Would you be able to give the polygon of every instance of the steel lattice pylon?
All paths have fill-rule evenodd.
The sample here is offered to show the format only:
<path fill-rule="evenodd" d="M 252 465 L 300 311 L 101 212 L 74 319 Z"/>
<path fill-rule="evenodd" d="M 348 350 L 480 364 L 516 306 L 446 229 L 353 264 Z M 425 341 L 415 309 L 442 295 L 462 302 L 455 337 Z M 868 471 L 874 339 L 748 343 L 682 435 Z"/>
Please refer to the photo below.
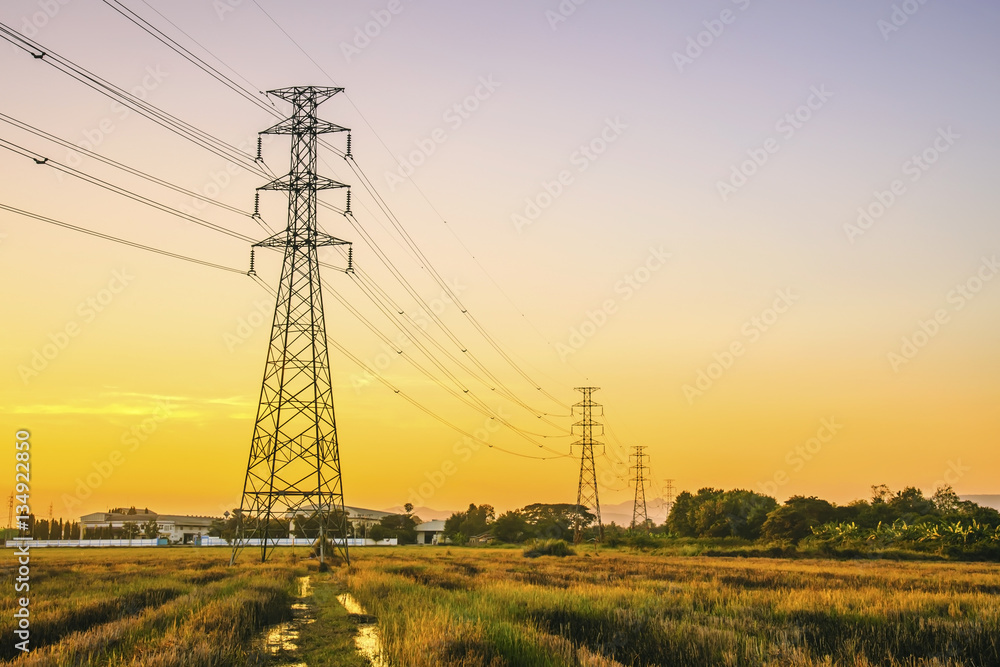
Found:
<path fill-rule="evenodd" d="M 635 460 L 635 465 L 630 467 L 636 472 L 633 481 L 635 485 L 635 494 L 632 519 L 630 527 L 633 531 L 639 524 L 649 533 L 649 523 L 645 493 L 646 482 L 645 471 L 649 469 L 646 463 L 650 455 L 644 453 L 646 446 L 633 446 L 635 453 L 630 455 L 630 460 Z"/>
<path fill-rule="evenodd" d="M 317 175 L 317 134 L 349 130 L 316 118 L 318 105 L 344 89 L 324 87 L 293 87 L 268 92 L 293 104 L 293 116 L 261 133 L 292 135 L 290 172 L 258 189 L 288 191 L 288 227 L 254 246 L 285 249 L 271 335 L 231 560 L 247 545 L 259 545 L 262 562 L 275 547 L 275 540 L 293 520 L 298 533 L 318 540 L 321 559 L 325 558 L 325 541 L 330 538 L 347 561 L 347 528 L 319 269 L 318 247 L 349 244 L 317 230 L 317 191 L 349 186 Z"/>
<path fill-rule="evenodd" d="M 574 432 L 578 432 L 581 438 L 571 446 L 582 446 L 580 475 L 578 487 L 577 507 L 584 509 L 594 509 L 598 527 L 598 541 L 603 540 L 603 525 L 601 519 L 594 453 L 594 445 L 603 447 L 603 443 L 594 440 L 596 426 L 600 431 L 598 435 L 603 435 L 603 425 L 593 420 L 593 411 L 596 407 L 599 411 L 602 407 L 592 401 L 592 394 L 600 388 L 594 387 L 581 387 L 575 389 L 583 393 L 583 400 L 573 406 L 573 415 L 580 411 L 582 420 L 572 425 Z M 584 527 L 579 519 L 574 526 L 574 543 L 581 543 Z"/>

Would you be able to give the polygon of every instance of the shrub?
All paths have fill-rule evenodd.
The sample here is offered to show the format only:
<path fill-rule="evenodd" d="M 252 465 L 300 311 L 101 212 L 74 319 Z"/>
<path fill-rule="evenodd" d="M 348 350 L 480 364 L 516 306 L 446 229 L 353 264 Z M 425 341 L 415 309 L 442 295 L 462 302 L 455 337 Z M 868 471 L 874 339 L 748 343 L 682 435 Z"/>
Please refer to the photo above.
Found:
<path fill-rule="evenodd" d="M 533 558 L 546 555 L 561 557 L 575 555 L 575 552 L 566 541 L 557 539 L 552 539 L 548 540 L 536 540 L 526 545 L 523 550 L 524 557 Z"/>

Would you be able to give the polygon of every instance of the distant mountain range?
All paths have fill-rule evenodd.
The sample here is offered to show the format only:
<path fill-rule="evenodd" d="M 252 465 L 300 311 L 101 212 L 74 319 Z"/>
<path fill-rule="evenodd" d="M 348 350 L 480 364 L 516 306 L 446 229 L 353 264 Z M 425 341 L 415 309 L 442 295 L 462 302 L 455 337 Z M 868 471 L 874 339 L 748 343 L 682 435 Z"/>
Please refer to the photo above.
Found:
<path fill-rule="evenodd" d="M 964 495 L 960 496 L 960 500 L 970 501 L 985 507 L 990 507 L 999 511 L 1000 511 L 1000 494 L 983 494 L 979 495 Z"/>

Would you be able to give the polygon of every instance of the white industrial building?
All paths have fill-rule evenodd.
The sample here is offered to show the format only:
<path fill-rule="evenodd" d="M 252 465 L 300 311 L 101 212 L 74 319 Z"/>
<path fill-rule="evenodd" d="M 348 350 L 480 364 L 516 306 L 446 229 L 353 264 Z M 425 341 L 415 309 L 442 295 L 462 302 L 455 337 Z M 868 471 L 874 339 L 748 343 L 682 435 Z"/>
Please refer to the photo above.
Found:
<path fill-rule="evenodd" d="M 101 513 L 93 513 L 81 517 L 82 538 L 96 537 L 98 528 L 111 528 L 119 531 L 128 523 L 136 524 L 140 529 L 151 520 L 155 520 L 158 528 L 158 537 L 163 537 L 176 544 L 192 544 L 198 542 L 202 536 L 207 536 L 215 517 L 175 515 L 162 515 L 145 508 L 141 510 L 120 508 Z"/>
<path fill-rule="evenodd" d="M 448 541 L 444 534 L 445 520 L 432 520 L 417 525 L 415 529 L 417 533 L 417 545 L 434 545 L 447 543 Z"/>

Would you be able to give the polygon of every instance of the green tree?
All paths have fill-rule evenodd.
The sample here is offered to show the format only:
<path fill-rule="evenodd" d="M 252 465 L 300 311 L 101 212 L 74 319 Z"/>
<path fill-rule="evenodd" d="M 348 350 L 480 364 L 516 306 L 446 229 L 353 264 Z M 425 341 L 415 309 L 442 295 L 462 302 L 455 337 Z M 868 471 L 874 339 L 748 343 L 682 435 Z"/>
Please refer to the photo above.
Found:
<path fill-rule="evenodd" d="M 682 537 L 737 537 L 747 539 L 759 539 L 767 514 L 779 506 L 772 497 L 745 490 L 724 491 L 711 488 L 702 488 L 693 496 L 685 492 L 679 494 L 667 522 L 669 530 Z"/>
<path fill-rule="evenodd" d="M 665 524 L 668 530 L 679 537 L 697 537 L 697 528 L 693 522 L 694 510 L 696 505 L 695 496 L 687 491 L 683 491 L 675 498 Z"/>
<path fill-rule="evenodd" d="M 144 538 L 149 539 L 154 539 L 158 537 L 160 531 L 159 526 L 155 518 L 151 518 L 141 525 L 141 530 Z"/>
<path fill-rule="evenodd" d="M 494 536 L 500 541 L 510 543 L 519 543 L 525 540 L 529 536 L 530 528 L 527 521 L 524 516 L 520 511 L 514 510 L 501 515 L 496 519 L 492 525 L 491 530 Z"/>
<path fill-rule="evenodd" d="M 220 537 L 226 540 L 231 545 L 237 531 L 239 524 L 239 511 L 235 510 L 229 517 L 222 519 L 216 519 L 212 521 L 208 534 L 214 537 Z"/>
<path fill-rule="evenodd" d="M 378 540 L 389 538 L 396 538 L 399 544 L 414 544 L 416 540 L 416 531 L 417 519 L 407 512 L 401 515 L 390 515 L 382 518 L 377 525 L 370 528 L 368 534 L 371 539 Z"/>
<path fill-rule="evenodd" d="M 930 500 L 939 514 L 946 515 L 954 513 L 958 511 L 962 501 L 950 485 L 937 488 Z"/>
<path fill-rule="evenodd" d="M 894 515 L 894 519 L 899 518 L 912 522 L 922 517 L 936 514 L 936 508 L 933 500 L 925 498 L 921 490 L 914 487 L 907 487 L 897 493 L 887 502 Z"/>
<path fill-rule="evenodd" d="M 470 538 L 486 532 L 488 526 L 495 516 L 493 506 L 486 504 L 477 506 L 471 503 L 467 511 L 454 514 L 446 520 L 444 530 L 445 535 L 460 544 L 464 543 Z"/>
<path fill-rule="evenodd" d="M 542 539 L 571 539 L 575 527 L 577 523 L 586 528 L 592 525 L 596 520 L 596 516 L 586 509 L 574 504 L 544 504 L 540 503 L 526 506 L 520 510 L 529 527 L 529 537 L 536 537 Z"/>
<path fill-rule="evenodd" d="M 821 526 L 835 519 L 835 507 L 827 501 L 814 497 L 793 496 L 786 501 L 784 505 L 770 512 L 762 527 L 762 536 L 769 539 L 785 539 L 797 542 L 812 534 L 812 528 Z"/>
<path fill-rule="evenodd" d="M 121 532 L 122 538 L 131 540 L 137 537 L 140 533 L 140 528 L 138 523 L 132 521 L 128 521 L 123 524 Z"/>

